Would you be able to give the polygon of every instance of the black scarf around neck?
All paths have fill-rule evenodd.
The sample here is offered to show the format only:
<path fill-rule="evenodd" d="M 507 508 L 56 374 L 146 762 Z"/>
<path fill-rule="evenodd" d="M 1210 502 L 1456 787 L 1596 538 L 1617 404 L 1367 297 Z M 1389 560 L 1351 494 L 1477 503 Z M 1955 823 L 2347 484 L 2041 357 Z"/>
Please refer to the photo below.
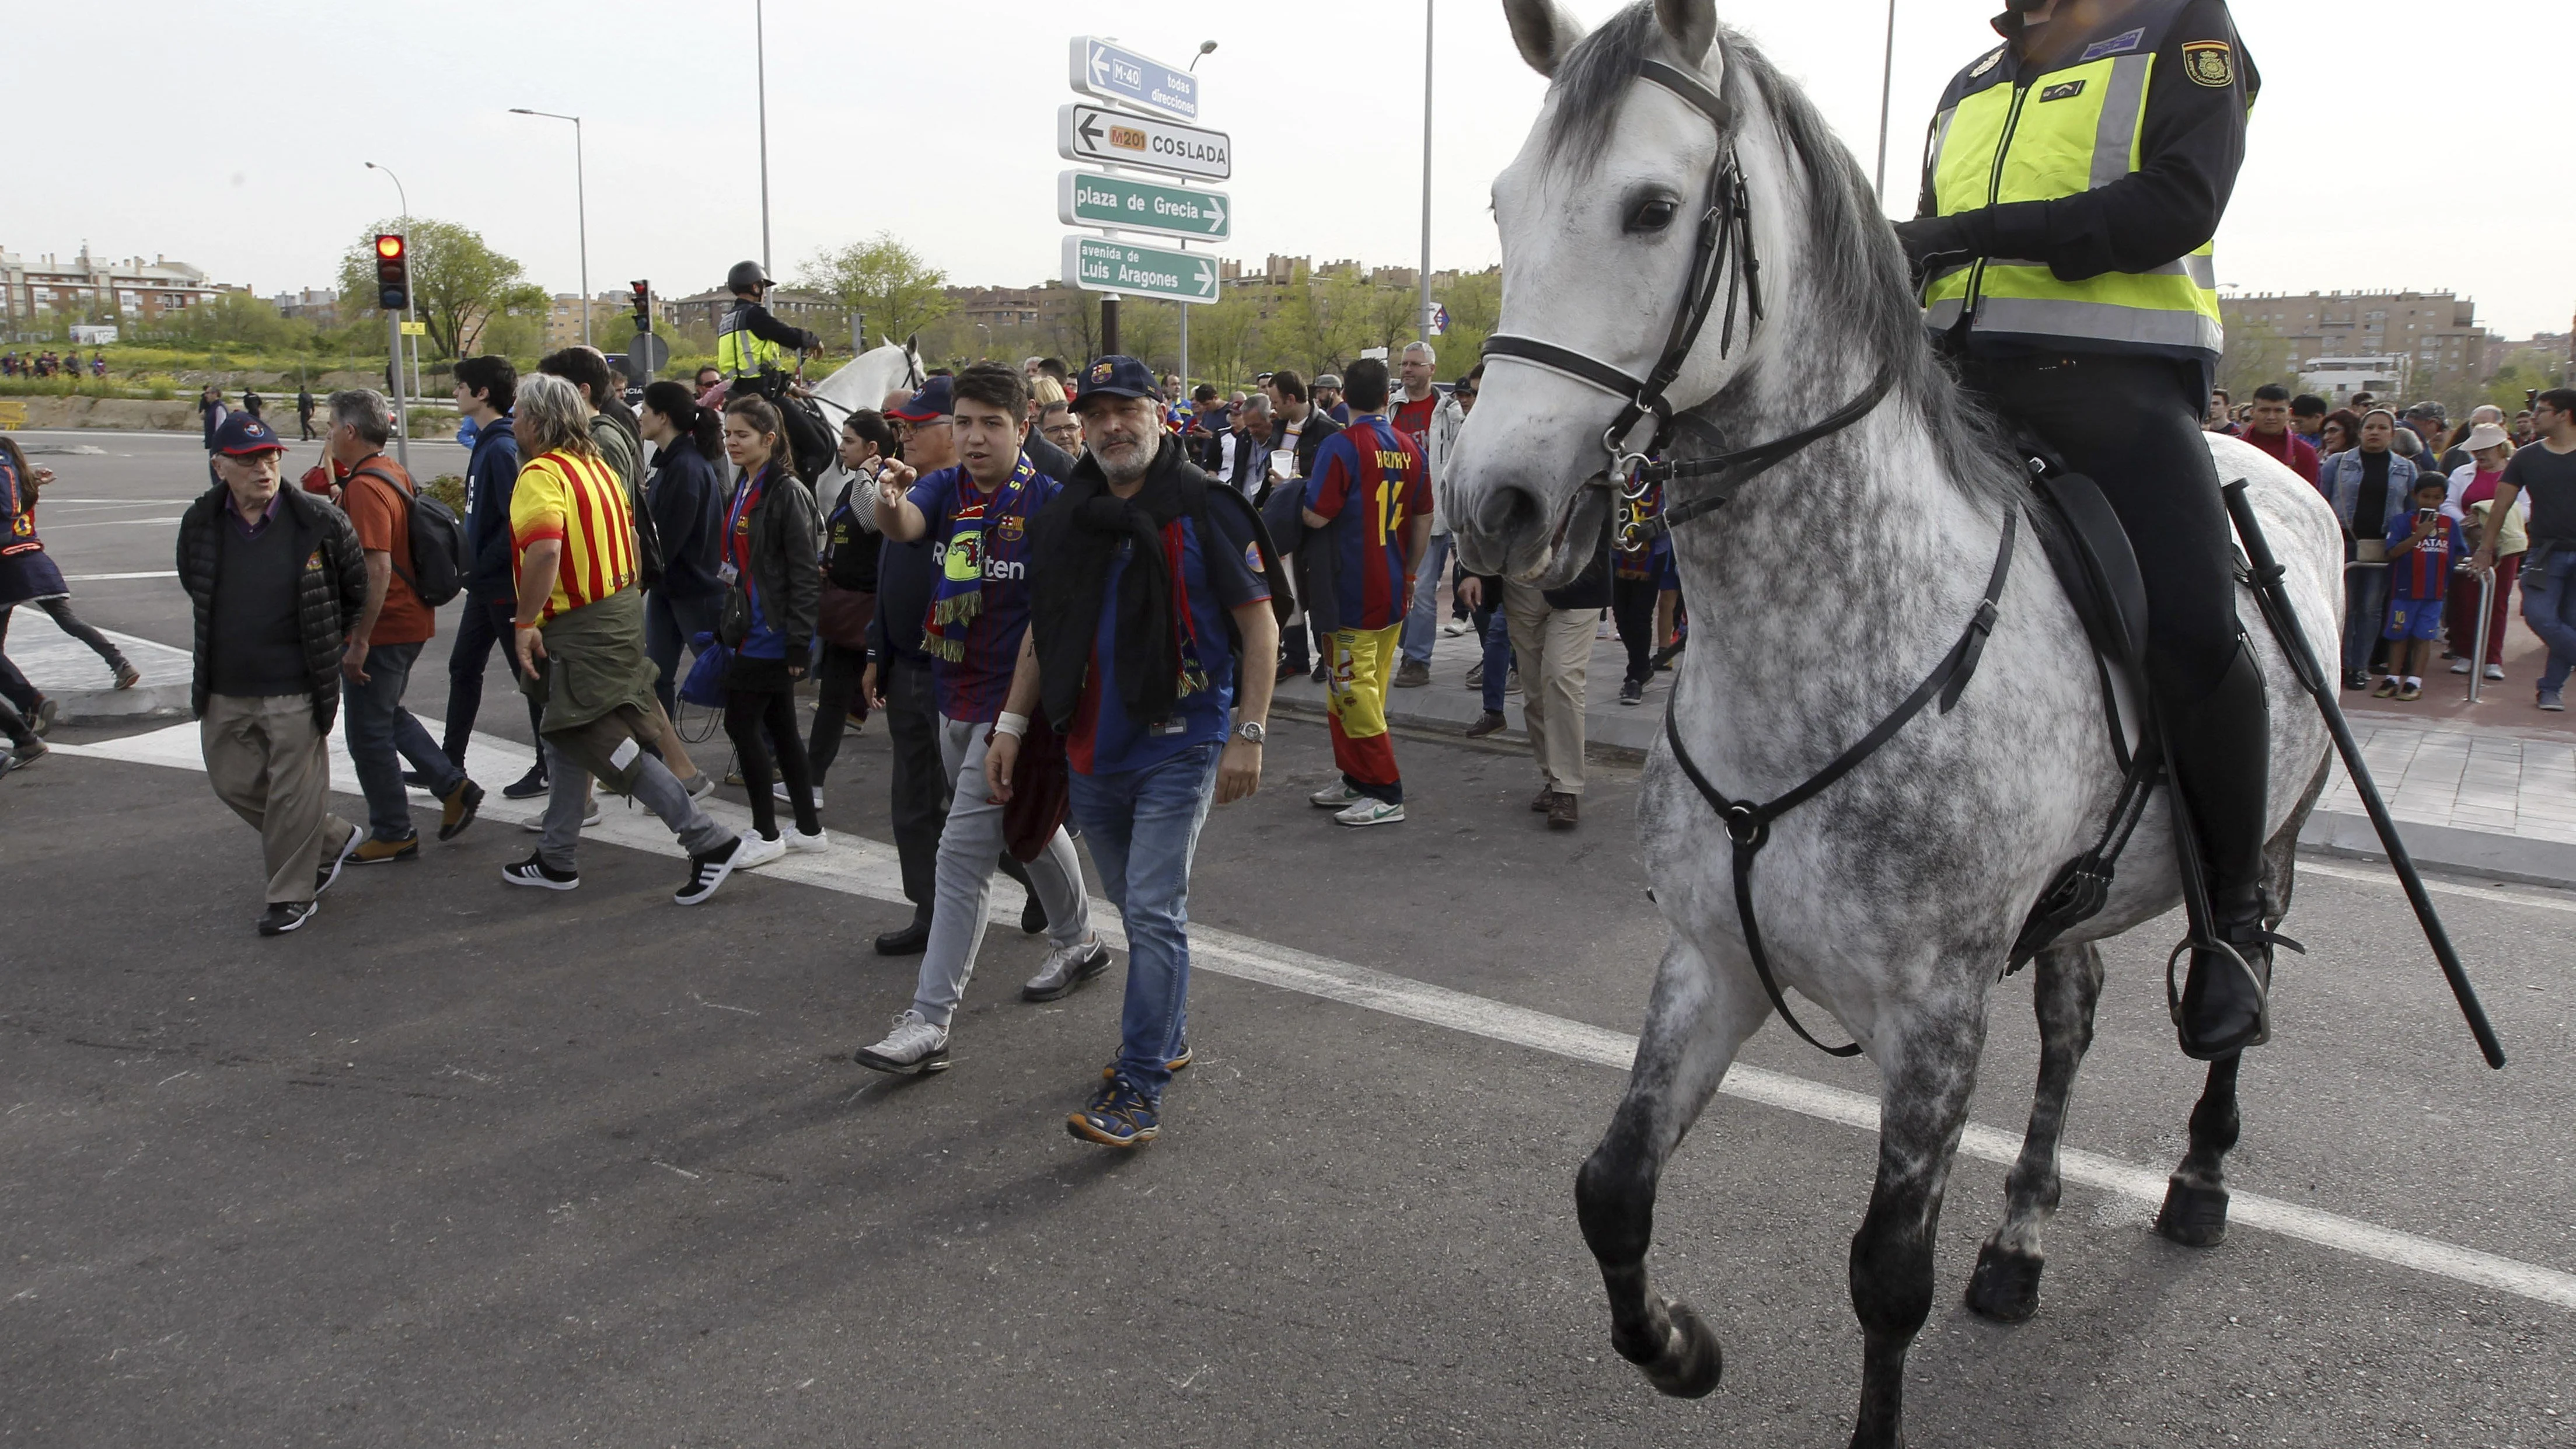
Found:
<path fill-rule="evenodd" d="M 1059 732 L 1069 732 L 1081 698 L 1104 602 L 1106 576 L 1122 541 L 1133 546 L 1116 598 L 1117 655 L 1114 664 L 1122 702 L 1130 719 L 1147 727 L 1167 721 L 1188 683 L 1183 677 L 1192 660 L 1182 646 L 1188 631 L 1163 545 L 1163 531 L 1173 520 L 1201 512 L 1207 480 L 1182 460 L 1177 442 L 1166 435 L 1137 494 L 1124 500 L 1111 493 L 1096 456 L 1086 453 L 1032 527 L 1031 578 L 1034 646 L 1041 673 L 1041 707 Z"/>

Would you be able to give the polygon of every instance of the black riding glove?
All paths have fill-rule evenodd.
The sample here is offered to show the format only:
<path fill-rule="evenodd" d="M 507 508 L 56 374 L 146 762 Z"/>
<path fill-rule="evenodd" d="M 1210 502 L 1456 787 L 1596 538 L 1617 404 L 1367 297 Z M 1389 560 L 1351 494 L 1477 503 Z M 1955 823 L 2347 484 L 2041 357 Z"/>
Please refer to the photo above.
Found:
<path fill-rule="evenodd" d="M 1973 219 L 1982 216 L 1980 212 L 1966 212 L 1943 217 L 1931 217 L 1895 222 L 1895 231 L 1905 253 L 1912 287 L 1919 293 L 1931 273 L 1970 262 L 1986 254 L 1974 233 Z"/>

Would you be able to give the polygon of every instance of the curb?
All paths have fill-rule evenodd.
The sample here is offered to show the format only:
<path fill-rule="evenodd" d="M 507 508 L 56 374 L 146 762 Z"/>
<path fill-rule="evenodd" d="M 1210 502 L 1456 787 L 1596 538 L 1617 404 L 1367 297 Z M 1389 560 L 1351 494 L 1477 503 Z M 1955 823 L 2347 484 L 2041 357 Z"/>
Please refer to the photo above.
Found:
<path fill-rule="evenodd" d="M 128 723 L 188 716 L 193 675 L 193 659 L 189 652 L 112 630 L 102 631 L 143 674 L 143 681 L 127 691 L 112 689 L 101 677 L 106 673 L 98 657 L 79 641 L 52 629 L 49 620 L 21 617 L 9 640 L 11 658 L 36 688 L 57 703 L 61 721 L 76 724 Z"/>
<path fill-rule="evenodd" d="M 2399 819 L 2397 825 L 2408 852 L 2418 866 L 2466 872 L 2500 882 L 2563 888 L 2576 886 L 2576 843 L 2557 842 Z M 2384 862 L 2388 857 L 2367 815 L 2313 811 L 2299 835 L 2301 847 L 2334 855 Z"/>

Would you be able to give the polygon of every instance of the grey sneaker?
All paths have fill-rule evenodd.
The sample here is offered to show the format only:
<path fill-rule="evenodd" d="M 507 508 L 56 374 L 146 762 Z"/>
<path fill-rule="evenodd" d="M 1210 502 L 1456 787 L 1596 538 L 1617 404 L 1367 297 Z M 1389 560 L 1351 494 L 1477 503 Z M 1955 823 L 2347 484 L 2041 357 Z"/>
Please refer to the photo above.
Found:
<path fill-rule="evenodd" d="M 1059 947 L 1050 951 L 1039 971 L 1022 990 L 1023 1000 L 1033 1002 L 1051 1001 L 1064 997 L 1104 972 L 1112 960 L 1105 944 L 1095 938 L 1071 947 Z"/>
<path fill-rule="evenodd" d="M 1339 812 L 1333 818 L 1337 824 L 1352 827 L 1363 827 L 1402 822 L 1405 818 L 1405 807 L 1401 804 L 1393 804 L 1370 797 L 1363 797 L 1358 802 Z"/>
<path fill-rule="evenodd" d="M 2563 712 L 2564 707 L 2560 690 L 2541 689 L 2537 694 L 2537 706 L 2540 710 L 2550 712 Z"/>
<path fill-rule="evenodd" d="M 1340 810 L 1366 797 L 1341 780 L 1310 793 L 1308 799 L 1315 807 Z"/>
<path fill-rule="evenodd" d="M 1395 687 L 1423 687 L 1430 684 L 1431 678 L 1427 663 L 1407 658 L 1399 667 L 1393 681 Z"/>
<path fill-rule="evenodd" d="M 595 827 L 600 824 L 602 817 L 601 807 L 595 796 L 590 803 L 579 825 L 585 829 Z M 545 827 L 543 815 L 525 821 L 523 828 L 530 833 L 541 833 Z"/>
<path fill-rule="evenodd" d="M 855 1063 L 873 1070 L 896 1074 L 920 1074 L 945 1070 L 950 1064 L 947 1048 L 949 1030 L 932 1024 L 909 1007 L 894 1018 L 891 1032 L 878 1043 L 859 1049 L 854 1056 Z"/>

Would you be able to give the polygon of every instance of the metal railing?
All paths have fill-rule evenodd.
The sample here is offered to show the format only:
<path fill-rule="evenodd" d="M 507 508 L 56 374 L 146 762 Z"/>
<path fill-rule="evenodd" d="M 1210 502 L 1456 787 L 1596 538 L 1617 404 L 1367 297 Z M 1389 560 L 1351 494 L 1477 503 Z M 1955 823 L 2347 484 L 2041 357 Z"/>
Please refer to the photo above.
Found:
<path fill-rule="evenodd" d="M 2466 703 L 2480 704 L 2493 622 L 2495 573 L 2492 569 L 2484 575 L 2471 574 L 2478 582 L 2480 592 L 2476 618 L 2475 642 L 2469 663 Z M 2344 573 L 2367 569 L 2386 570 L 2390 565 L 2383 561 L 2346 560 Z M 2469 573 L 2464 567 L 2456 572 Z"/>

